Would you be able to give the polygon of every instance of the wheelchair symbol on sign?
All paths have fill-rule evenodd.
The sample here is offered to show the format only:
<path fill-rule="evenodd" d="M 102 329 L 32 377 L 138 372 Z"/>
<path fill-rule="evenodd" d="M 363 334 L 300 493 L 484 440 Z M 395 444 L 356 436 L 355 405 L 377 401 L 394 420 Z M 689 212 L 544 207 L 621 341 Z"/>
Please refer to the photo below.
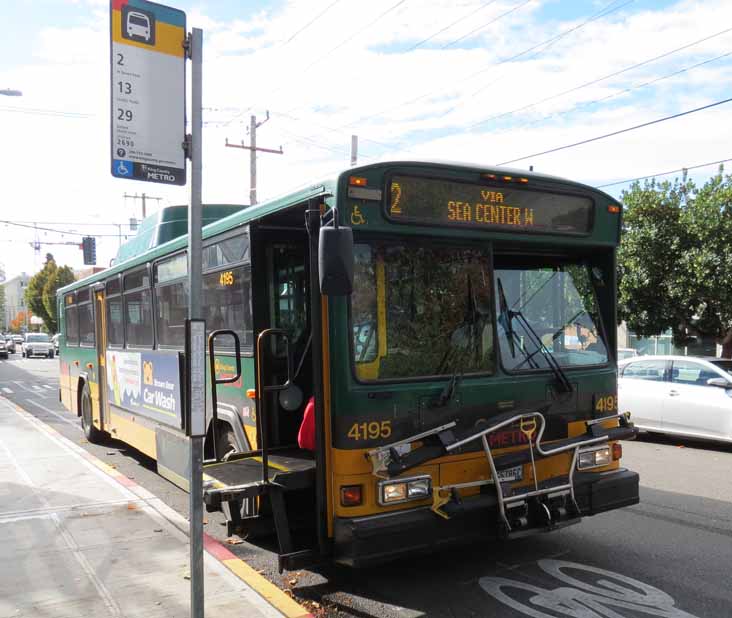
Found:
<path fill-rule="evenodd" d="M 358 206 L 353 206 L 352 214 L 351 215 L 351 219 L 352 225 L 362 225 L 366 223 L 366 220 L 364 216 L 361 212 Z"/>
<path fill-rule="evenodd" d="M 129 168 L 126 163 L 127 162 L 121 161 L 118 162 L 117 170 L 116 170 L 118 175 L 122 176 L 126 176 L 130 174 L 131 172 Z"/>

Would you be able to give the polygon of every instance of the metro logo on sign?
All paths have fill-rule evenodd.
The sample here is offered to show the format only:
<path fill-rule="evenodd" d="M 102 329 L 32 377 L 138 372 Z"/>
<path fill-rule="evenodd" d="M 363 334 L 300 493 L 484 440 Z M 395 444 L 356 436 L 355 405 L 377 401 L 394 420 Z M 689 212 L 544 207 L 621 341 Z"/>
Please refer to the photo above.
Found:
<path fill-rule="evenodd" d="M 185 62 L 186 16 L 182 11 L 144 0 L 112 0 L 110 5 L 111 71 L 112 175 L 119 178 L 178 185 L 186 184 L 186 164 L 183 143 L 185 139 Z"/>

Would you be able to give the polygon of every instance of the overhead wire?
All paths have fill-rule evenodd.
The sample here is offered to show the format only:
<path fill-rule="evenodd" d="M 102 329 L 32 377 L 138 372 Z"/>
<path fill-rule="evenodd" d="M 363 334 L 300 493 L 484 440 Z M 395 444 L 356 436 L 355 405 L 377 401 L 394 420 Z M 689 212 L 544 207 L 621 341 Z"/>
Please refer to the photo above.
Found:
<path fill-rule="evenodd" d="M 500 119 L 531 108 L 541 104 L 569 94 L 627 72 L 652 63 L 669 56 L 732 31 L 731 27 L 711 35 L 707 36 L 664 53 L 642 61 L 598 78 L 589 81 L 539 100 L 508 111 L 495 114 L 469 126 L 468 130 L 475 128 L 493 120 Z"/>
<path fill-rule="evenodd" d="M 732 158 L 731 158 L 695 165 L 691 166 L 687 166 L 677 169 L 624 180 L 620 181 L 616 181 L 599 185 L 596 185 L 596 188 L 603 188 L 640 181 L 641 180 L 658 177 L 700 168 L 707 167 L 714 165 L 718 165 L 732 161 Z"/>
<path fill-rule="evenodd" d="M 524 0 L 524 1 L 488 22 L 464 35 L 442 46 L 441 49 L 446 49 L 484 29 L 503 18 L 513 13 L 533 0 Z"/>
<path fill-rule="evenodd" d="M 573 108 L 566 110 L 553 113 L 538 119 L 511 125 L 512 129 L 520 128 L 526 126 L 532 126 L 553 118 L 569 114 L 590 106 L 595 105 L 628 93 L 654 84 L 664 80 L 672 78 L 692 70 L 730 56 L 732 56 L 732 52 L 728 52 L 709 59 L 645 82 L 638 84 L 629 87 L 610 94 L 604 97 L 580 104 Z"/>
<path fill-rule="evenodd" d="M 413 51 L 454 26 L 486 8 L 498 0 L 488 0 L 475 9 L 444 27 L 430 35 L 403 52 L 406 53 Z"/>
<path fill-rule="evenodd" d="M 288 44 L 301 33 L 317 21 L 334 6 L 342 0 L 335 0 L 330 4 L 312 19 L 308 23 L 303 26 L 287 39 L 281 46 L 282 47 Z"/>
<path fill-rule="evenodd" d="M 706 110 L 732 101 L 732 97 L 696 108 L 630 127 L 566 145 L 527 155 L 499 163 L 496 165 L 506 165 L 527 159 L 528 158 L 540 156 L 590 143 L 596 141 L 628 132 L 692 114 L 697 112 Z"/>
<path fill-rule="evenodd" d="M 398 0 L 397 2 L 373 20 L 356 32 L 351 34 L 340 43 L 320 57 L 313 61 L 308 65 L 298 70 L 298 74 L 301 75 L 326 58 L 338 49 L 358 36 L 389 13 L 409 0 Z M 235 120 L 255 107 L 252 105 L 244 111 L 236 115 L 231 119 L 221 126 L 229 126 Z M 271 96 L 285 89 L 287 86 L 283 84 L 272 91 L 268 94 Z M 299 107 L 293 107 L 290 111 L 297 109 Z"/>
<path fill-rule="evenodd" d="M 453 82 L 456 85 L 471 79 L 480 74 L 517 59 L 530 52 L 546 46 L 552 45 L 559 40 L 595 21 L 617 11 L 634 2 L 636 0 L 629 0 L 618 6 L 612 7 L 619 0 L 613 0 L 599 11 L 591 16 L 584 22 L 557 35 L 551 37 L 519 52 L 496 62 L 493 62 L 470 74 Z M 381 110 L 375 113 L 363 116 L 343 126 L 345 128 L 385 114 L 394 110 L 403 108 L 435 94 L 443 92 L 444 88 L 424 92 L 418 96 Z"/>

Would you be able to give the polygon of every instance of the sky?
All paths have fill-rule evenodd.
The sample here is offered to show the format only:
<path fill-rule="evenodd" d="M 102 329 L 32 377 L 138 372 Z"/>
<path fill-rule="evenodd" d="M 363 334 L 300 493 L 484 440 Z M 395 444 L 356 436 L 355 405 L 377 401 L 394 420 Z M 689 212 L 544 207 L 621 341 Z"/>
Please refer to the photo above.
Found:
<path fill-rule="evenodd" d="M 180 1 L 171 5 L 187 13 L 187 27 L 203 29 L 203 203 L 249 203 L 249 151 L 225 147 L 225 142 L 249 144 L 250 116 L 264 122 L 257 131 L 257 146 L 284 152 L 258 154 L 258 198 L 261 202 L 350 166 L 351 135 L 358 135 L 358 163 L 387 159 L 430 158 L 490 166 L 503 163 L 578 180 L 619 197 L 630 179 L 649 176 L 672 180 L 681 174 L 658 174 L 691 167 L 690 176 L 701 183 L 716 173 L 718 165 L 703 165 L 732 158 L 732 81 L 732 2 L 725 0 L 281 0 L 274 2 L 243 0 Z M 109 2 L 102 0 L 0 0 L 0 89 L 21 90 L 22 97 L 0 96 L 0 261 L 7 277 L 38 271 L 49 251 L 59 263 L 82 269 L 81 235 L 96 236 L 98 264 L 106 266 L 130 233 L 130 218 L 141 218 L 141 200 L 130 196 L 146 194 L 147 214 L 163 206 L 189 203 L 190 189 L 113 178 L 110 173 L 110 81 Z"/>

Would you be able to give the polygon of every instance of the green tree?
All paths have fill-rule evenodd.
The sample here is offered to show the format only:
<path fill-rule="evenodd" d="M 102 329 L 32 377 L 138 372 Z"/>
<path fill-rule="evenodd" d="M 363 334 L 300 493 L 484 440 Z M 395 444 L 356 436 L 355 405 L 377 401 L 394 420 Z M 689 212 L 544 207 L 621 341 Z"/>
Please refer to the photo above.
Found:
<path fill-rule="evenodd" d="M 732 357 L 732 287 L 728 282 L 732 259 L 732 175 L 724 176 L 721 166 L 719 172 L 700 188 L 685 177 L 673 182 L 634 184 L 620 197 L 625 206 L 623 236 L 618 255 L 619 285 L 619 318 L 625 319 L 630 329 L 642 336 L 657 335 L 671 328 L 675 345 L 685 345 L 691 336 L 713 338 L 722 345 L 724 357 Z"/>
<path fill-rule="evenodd" d="M 5 307 L 5 287 L 2 285 L 0 285 L 0 331 L 4 332 L 4 331 L 8 329 L 9 324 L 6 324 Z"/>
<path fill-rule="evenodd" d="M 51 334 L 57 332 L 58 326 L 58 319 L 55 296 L 57 289 L 74 281 L 73 273 L 69 266 L 58 267 L 52 255 L 48 253 L 43 268 L 30 279 L 25 292 L 26 301 L 33 314 L 42 318 L 46 328 Z"/>
<path fill-rule="evenodd" d="M 43 289 L 42 297 L 44 306 L 50 319 L 46 324 L 50 333 L 53 334 L 58 331 L 58 307 L 56 297 L 57 290 L 75 281 L 74 274 L 70 266 L 63 266 L 61 267 L 56 267 L 49 275 Z"/>

